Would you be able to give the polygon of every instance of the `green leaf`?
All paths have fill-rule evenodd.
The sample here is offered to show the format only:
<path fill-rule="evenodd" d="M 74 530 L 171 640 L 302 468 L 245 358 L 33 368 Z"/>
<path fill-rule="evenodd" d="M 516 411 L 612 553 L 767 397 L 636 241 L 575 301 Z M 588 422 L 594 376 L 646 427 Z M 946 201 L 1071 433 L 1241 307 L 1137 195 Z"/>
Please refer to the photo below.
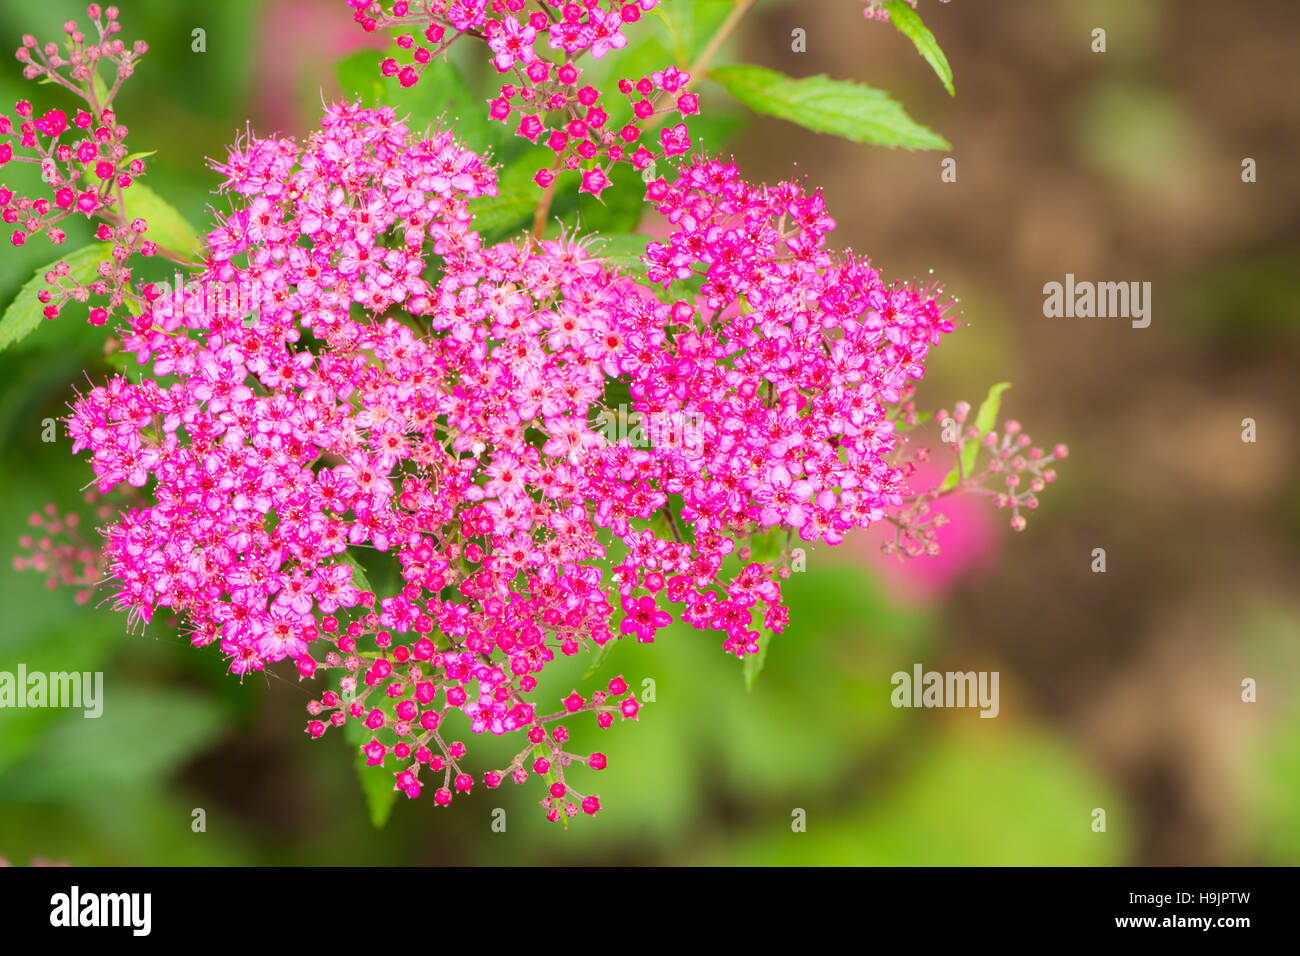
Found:
<path fill-rule="evenodd" d="M 369 766 L 365 755 L 361 748 L 373 734 L 360 720 L 349 719 L 344 729 L 346 742 L 352 747 L 357 775 L 365 797 L 372 825 L 377 829 L 382 829 L 386 824 L 396 803 L 399 792 L 396 788 L 394 772 L 383 766 Z M 386 711 L 388 701 L 382 701 L 378 706 Z M 394 759 L 389 752 L 387 759 Z"/>
<path fill-rule="evenodd" d="M 930 65 L 942 82 L 950 95 L 955 96 L 952 71 L 944 54 L 931 31 L 927 28 L 915 10 L 902 0 L 887 0 L 884 6 L 888 12 L 892 23 L 903 35 L 911 39 L 917 50 Z"/>
<path fill-rule="evenodd" d="M 734 8 L 733 0 L 677 0 L 671 3 L 659 5 L 652 10 L 666 26 L 674 45 L 674 61 L 684 65 L 693 62 Z M 632 71 L 628 75 L 637 75 Z"/>
<path fill-rule="evenodd" d="M 127 221 L 143 217 L 148 223 L 147 238 L 167 250 L 185 256 L 197 258 L 201 244 L 196 230 L 172 205 L 164 200 L 145 184 L 136 181 L 122 192 Z"/>
<path fill-rule="evenodd" d="M 381 55 L 375 49 L 365 49 L 338 60 L 335 64 L 335 75 L 343 94 L 350 99 L 360 98 L 367 107 L 386 103 L 386 94 L 385 87 L 381 80 L 380 65 Z"/>
<path fill-rule="evenodd" d="M 120 163 L 124 166 L 129 166 L 131 162 L 137 159 L 144 159 L 157 153 L 157 149 L 132 153 L 125 157 Z"/>
<path fill-rule="evenodd" d="M 592 677 L 604 664 L 615 642 L 615 638 L 611 638 L 592 655 L 590 664 L 582 679 L 585 681 Z"/>
<path fill-rule="evenodd" d="M 45 281 L 44 275 L 57 263 L 52 262 L 37 270 L 35 276 L 22 287 L 13 301 L 0 318 L 0 351 L 25 337 L 37 328 L 44 319 L 42 312 L 44 307 L 37 297 L 40 292 L 51 287 Z M 92 243 L 56 261 L 66 261 L 71 269 L 69 278 L 81 283 L 89 282 L 96 277 L 99 264 L 107 260 L 112 249 L 109 243 Z"/>
<path fill-rule="evenodd" d="M 100 679 L 102 715 L 88 720 L 80 710 L 63 711 L 28 757 L 5 773 L 0 786 L 8 799 L 50 801 L 154 789 L 182 767 L 187 758 L 211 743 L 221 731 L 222 717 L 219 707 L 207 697 L 186 691 L 127 685 Z"/>
<path fill-rule="evenodd" d="M 135 353 L 124 350 L 120 348 L 104 355 L 104 362 L 117 373 L 134 384 L 142 384 L 145 370 L 136 365 Z"/>
<path fill-rule="evenodd" d="M 647 268 L 643 260 L 649 237 L 638 234 L 602 234 L 603 243 L 593 243 L 592 250 L 611 267 L 625 273 L 635 273 L 644 274 Z"/>
<path fill-rule="evenodd" d="M 1004 382 L 993 385 L 978 410 L 974 424 L 978 432 L 978 437 L 967 440 L 962 452 L 961 465 L 961 475 L 970 476 L 981 448 L 980 439 L 996 425 L 1000 410 L 1001 394 L 1010 387 L 1012 383 Z M 959 471 L 955 466 L 940 487 L 941 492 L 955 486 L 960 479 Z"/>
<path fill-rule="evenodd" d="M 349 552 L 345 550 L 339 557 L 342 562 L 353 569 L 352 584 L 360 590 L 375 593 L 364 568 L 356 557 Z"/>
<path fill-rule="evenodd" d="M 522 222 L 535 212 L 541 198 L 541 191 L 534 185 L 523 187 L 503 186 L 498 187 L 498 195 L 480 197 L 469 201 L 469 210 L 474 219 L 473 228 L 480 233 L 485 234 L 503 230 Z"/>
<path fill-rule="evenodd" d="M 855 142 L 913 149 L 948 149 L 951 145 L 942 137 L 911 119 L 899 104 L 882 91 L 855 82 L 834 80 L 824 75 L 795 79 L 775 71 L 752 65 L 737 65 L 712 69 L 708 75 L 739 100 L 758 112 L 787 120 L 814 131 L 832 134 Z"/>
<path fill-rule="evenodd" d="M 554 753 L 551 748 L 548 740 L 544 739 L 537 744 L 536 750 L 540 756 L 548 761 L 549 765 L 547 772 L 543 775 L 547 790 L 558 781 L 553 762 Z M 567 830 L 567 814 L 561 813 L 560 818 L 564 829 Z"/>
<path fill-rule="evenodd" d="M 472 150 L 481 154 L 493 147 L 497 147 L 510 136 L 515 122 L 513 116 L 509 125 L 489 118 L 487 98 L 472 91 L 460 70 L 445 56 L 433 60 L 428 64 L 418 84 L 410 89 L 402 88 L 395 79 L 387 80 L 391 85 L 387 101 L 400 111 L 405 107 L 411 110 L 410 126 L 417 130 L 441 117 L 444 124 L 453 126 L 456 137 Z"/>
<path fill-rule="evenodd" d="M 783 552 L 787 537 L 785 530 L 779 527 L 775 527 L 768 530 L 751 535 L 750 540 L 751 560 L 757 562 L 770 562 L 776 560 Z"/>
<path fill-rule="evenodd" d="M 385 77 L 380 72 L 380 52 L 372 49 L 358 52 L 335 62 L 335 74 L 343 93 L 350 98 L 360 98 L 366 106 L 389 105 L 406 117 L 412 130 L 421 130 L 441 117 L 443 126 L 454 126 L 456 137 L 469 148 L 480 154 L 501 144 L 509 135 L 508 125 L 489 119 L 487 98 L 473 93 L 458 67 L 444 56 L 433 59 L 426 66 L 419 81 L 414 87 L 404 89 L 396 77 Z"/>
<path fill-rule="evenodd" d="M 743 672 L 747 691 L 752 691 L 756 683 L 758 675 L 764 666 L 770 643 L 775 635 L 765 627 L 760 627 L 759 649 L 757 653 L 746 655 L 743 662 Z"/>
<path fill-rule="evenodd" d="M 93 71 L 92 80 L 93 88 L 95 96 L 98 102 L 98 106 L 101 110 L 107 106 L 109 87 L 97 71 Z"/>

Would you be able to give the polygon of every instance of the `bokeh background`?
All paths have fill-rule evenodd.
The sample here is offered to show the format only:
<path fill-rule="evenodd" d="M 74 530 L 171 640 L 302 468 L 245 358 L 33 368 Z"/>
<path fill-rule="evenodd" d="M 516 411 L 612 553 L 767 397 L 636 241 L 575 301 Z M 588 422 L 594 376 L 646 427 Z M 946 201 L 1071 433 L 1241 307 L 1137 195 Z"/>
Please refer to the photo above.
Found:
<path fill-rule="evenodd" d="M 104 670 L 107 701 L 100 721 L 55 711 L 0 711 L 0 856 L 87 864 L 456 863 L 1300 864 L 1300 491 L 1297 414 L 1300 89 L 1300 5 L 1260 0 L 1070 0 L 922 1 L 921 12 L 953 64 L 958 96 L 951 100 L 906 40 L 889 26 L 864 22 L 857 0 L 773 1 L 752 11 L 727 55 L 801 76 L 823 72 L 885 88 L 954 145 L 950 153 L 896 153 L 819 136 L 706 96 L 705 108 L 735 114 L 710 128 L 710 147 L 733 152 L 749 178 L 775 180 L 796 171 L 824 189 L 839 239 L 894 277 L 938 278 L 960 301 L 966 326 L 939 348 L 917 398 L 926 409 L 979 400 L 992 381 L 1015 381 L 1002 406 L 1040 442 L 1068 441 L 1072 454 L 1025 533 L 1013 536 L 1001 514 L 964 504 L 945 559 L 901 568 L 880 558 L 871 538 L 815 550 L 787 588 L 794 619 L 751 693 L 715 639 L 675 630 L 652 646 L 618 646 L 588 686 L 622 672 L 634 686 L 653 679 L 655 701 L 635 724 L 578 732 L 610 757 L 597 787 L 606 810 L 565 830 L 545 823 L 533 787 L 476 793 L 446 809 L 400 800 L 385 828 L 374 828 L 341 735 L 313 744 L 301 733 L 309 688 L 272 674 L 239 682 L 161 625 L 132 636 L 107 608 L 84 607 L 7 566 L 29 513 L 49 501 L 73 509 L 90 471 L 60 442 L 41 443 L 41 420 L 62 413 L 76 385 L 105 374 L 102 339 L 68 316 L 0 355 L 0 670 Z M 370 43 L 336 0 L 122 1 L 126 38 L 144 37 L 153 49 L 118 105 L 136 149 L 158 149 L 148 182 L 199 223 L 217 180 L 204 166 L 245 126 L 301 135 L 337 89 L 332 63 Z M 890 674 L 912 668 L 1000 671 L 1002 712 L 995 721 L 961 710 L 896 710 L 889 705 Z M 1152 281 L 1153 323 L 1042 317 L 1042 286 L 1070 272 L 1082 279 Z M 54 37 L 81 3 L 2 4 L 0 38 Z M 6 302 L 51 254 L 42 240 L 0 258 L 0 302 Z M 34 95 L 13 61 L 0 74 L 0 100 Z M 586 660 L 553 678 L 558 692 L 583 683 Z M 943 157 L 957 159 L 957 182 L 940 182 Z M 1258 182 L 1241 182 L 1242 158 L 1257 160 Z M 1095 547 L 1107 549 L 1107 573 L 1090 572 Z M 1107 52 L 1090 52 L 1093 28 L 1107 30 Z M 1240 440 L 1244 417 L 1257 421 L 1258 442 Z M 1242 679 L 1258 682 L 1258 702 L 1242 702 Z M 791 52 L 793 29 L 807 31 L 807 53 Z M 206 30 L 206 53 L 191 52 L 192 29 Z M 490 829 L 495 807 L 507 809 L 506 833 Z M 1093 808 L 1107 810 L 1107 832 L 1092 831 Z M 206 810 L 206 832 L 191 831 L 193 809 Z M 794 810 L 806 811 L 807 833 L 791 832 Z"/>

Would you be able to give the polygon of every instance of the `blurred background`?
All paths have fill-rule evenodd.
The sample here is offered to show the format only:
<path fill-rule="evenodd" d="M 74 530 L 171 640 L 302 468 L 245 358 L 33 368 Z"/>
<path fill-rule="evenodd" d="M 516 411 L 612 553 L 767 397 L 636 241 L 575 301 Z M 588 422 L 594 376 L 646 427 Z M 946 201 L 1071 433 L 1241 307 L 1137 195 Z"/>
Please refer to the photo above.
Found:
<path fill-rule="evenodd" d="M 651 646 L 619 646 L 584 684 L 585 659 L 549 676 L 558 694 L 624 674 L 634 688 L 651 679 L 655 703 L 608 731 L 574 727 L 579 743 L 609 754 L 597 784 L 605 812 L 563 830 L 544 822 L 537 786 L 476 792 L 447 809 L 401 799 L 384 828 L 373 827 L 342 735 L 311 743 L 302 733 L 309 687 L 272 674 L 238 681 L 163 625 L 129 636 L 121 618 L 8 568 L 29 514 L 49 501 L 73 510 L 90 470 L 60 441 L 41 443 L 42 420 L 63 413 L 75 387 L 106 375 L 102 338 L 69 313 L 0 355 L 0 670 L 103 670 L 107 703 L 99 721 L 55 710 L 0 711 L 0 857 L 102 864 L 790 863 L 795 864 L 1300 864 L 1300 490 L 1297 413 L 1300 99 L 1300 6 L 1262 0 L 1195 0 L 921 1 L 920 12 L 952 62 L 958 95 L 951 100 L 908 41 L 888 25 L 865 22 L 856 0 L 760 3 L 733 42 L 728 57 L 800 76 L 821 73 L 882 87 L 953 144 L 951 152 L 895 152 L 841 141 L 751 115 L 704 88 L 710 148 L 733 151 L 748 179 L 776 180 L 795 170 L 823 189 L 839 228 L 831 239 L 870 257 L 891 278 L 936 278 L 960 301 L 965 326 L 937 349 L 917 399 L 928 410 L 981 399 L 991 382 L 1013 380 L 1002 407 L 1042 443 L 1068 442 L 1072 453 L 1023 535 L 978 501 L 955 505 L 944 558 L 901 568 L 877 555 L 878 538 L 814 549 L 786 587 L 793 618 L 752 692 L 714 638 L 676 629 Z M 340 0 L 230 0 L 224 4 L 122 0 L 126 39 L 145 38 L 152 49 L 118 104 L 136 150 L 157 149 L 147 182 L 199 223 L 217 180 L 204 166 L 246 125 L 300 136 L 315 125 L 322 99 L 338 95 L 333 62 L 371 44 Z M 889 676 L 919 663 L 932 670 L 998 670 L 1002 711 L 991 721 L 970 710 L 893 709 Z M 1080 279 L 1152 281 L 1152 323 L 1042 317 L 1043 285 L 1071 272 Z M 0 37 L 53 39 L 83 4 L 54 1 L 0 8 Z M 43 239 L 0 258 L 0 303 L 53 256 Z M 0 101 L 37 96 L 42 107 L 68 104 L 22 81 L 15 61 L 0 72 Z M 956 158 L 956 183 L 939 179 L 944 157 Z M 1243 158 L 1257 161 L 1257 183 L 1241 182 Z M 1107 573 L 1090 571 L 1096 547 L 1107 549 Z M 793 29 L 806 30 L 807 53 L 791 52 Z M 1257 681 L 1258 701 L 1242 702 L 1242 679 Z M 1107 31 L 1106 53 L 1090 51 L 1095 27 Z M 191 52 L 193 29 L 206 30 L 206 53 Z M 1257 442 L 1241 441 L 1245 417 L 1257 422 Z M 507 810 L 505 833 L 490 829 L 496 807 Z M 193 809 L 206 811 L 206 832 L 192 832 Z M 1106 832 L 1092 830 L 1094 808 L 1106 810 Z M 792 814 L 802 809 L 807 832 L 791 832 Z M 471 760 L 496 750 L 471 739 Z"/>

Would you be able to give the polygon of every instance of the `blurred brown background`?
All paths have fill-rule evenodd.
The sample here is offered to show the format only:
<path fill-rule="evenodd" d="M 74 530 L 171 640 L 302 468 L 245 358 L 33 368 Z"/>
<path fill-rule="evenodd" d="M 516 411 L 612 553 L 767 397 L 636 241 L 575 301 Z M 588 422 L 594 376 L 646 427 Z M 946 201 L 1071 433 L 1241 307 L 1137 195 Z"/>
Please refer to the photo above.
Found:
<path fill-rule="evenodd" d="M 950 101 L 926 66 L 892 30 L 860 29 L 851 3 L 802 2 L 763 9 L 745 37 L 746 58 L 797 75 L 816 73 L 881 83 L 953 144 L 958 181 L 941 183 L 938 155 L 871 151 L 827 137 L 794 136 L 785 123 L 759 120 L 735 148 L 747 168 L 771 179 L 797 169 L 823 188 L 843 241 L 895 276 L 941 276 L 970 324 L 941 347 L 920 390 L 927 407 L 949 406 L 956 396 L 978 402 L 988 381 L 1015 381 L 1003 404 L 1040 440 L 1068 440 L 1073 453 L 1028 531 L 1010 543 L 991 577 L 953 597 L 954 642 L 986 649 L 1013 668 L 1023 703 L 1062 728 L 1128 792 L 1143 820 L 1134 858 L 1143 863 L 1242 862 L 1256 857 L 1241 837 L 1254 804 L 1273 783 L 1258 778 L 1249 752 L 1296 705 L 1300 507 L 1297 455 L 1300 358 L 1300 183 L 1295 174 L 1300 137 L 1300 5 L 1274 2 L 923 2 L 920 9 L 954 67 L 957 96 Z M 1044 318 L 1042 286 L 1070 272 L 1082 279 L 1152 281 L 1152 324 L 1139 330 L 1123 319 Z M 1258 680 L 1258 704 L 1241 703 L 1241 678 Z M 794 26 L 808 30 L 808 53 L 789 51 Z M 1108 573 L 1091 574 L 1091 550 L 1106 548 Z M 1258 442 L 1240 440 L 1245 417 L 1257 421 Z M 1257 163 L 1257 183 L 1241 182 L 1244 157 Z M 1106 30 L 1106 53 L 1092 53 L 1092 30 Z M 1295 788 L 1283 798 L 1300 814 Z"/>

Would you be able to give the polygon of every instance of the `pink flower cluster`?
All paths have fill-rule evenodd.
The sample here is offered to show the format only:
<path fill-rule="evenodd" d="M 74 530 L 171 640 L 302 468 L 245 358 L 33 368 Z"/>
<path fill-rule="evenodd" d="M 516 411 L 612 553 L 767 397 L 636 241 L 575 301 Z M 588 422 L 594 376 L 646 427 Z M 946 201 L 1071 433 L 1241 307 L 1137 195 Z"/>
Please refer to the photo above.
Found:
<path fill-rule="evenodd" d="M 678 614 L 697 628 L 721 631 L 726 649 L 745 656 L 786 623 L 775 562 L 727 562 L 753 534 L 776 528 L 833 544 L 902 500 L 902 473 L 885 461 L 894 444 L 885 405 L 895 400 L 950 322 L 933 294 L 884 284 L 869 266 L 824 250 L 830 221 L 819 197 L 790 182 L 767 188 L 746 184 L 731 163 L 692 161 L 674 183 L 656 178 L 646 193 L 676 228 L 645 257 L 651 283 L 703 277 L 699 300 L 663 298 L 570 237 L 481 247 L 466 201 L 494 191 L 494 172 L 444 130 L 415 135 L 390 109 L 329 108 L 320 131 L 301 147 L 284 139 L 248 139 L 219 167 L 237 207 L 208 236 L 208 269 L 190 291 L 153 296 L 122 341 L 153 373 L 135 385 L 119 377 L 81 397 L 69 422 L 77 450 L 89 450 L 100 493 L 123 483 L 147 490 L 150 506 L 126 510 L 107 530 L 106 566 L 117 587 L 116 606 L 146 621 L 161 607 L 186 616 L 196 645 L 216 644 L 240 675 L 291 658 L 303 676 L 334 671 L 339 686 L 312 704 L 311 735 L 356 719 L 375 735 L 366 752 L 375 762 L 395 758 L 398 787 L 414 797 L 422 774 L 444 772 L 437 803 L 473 783 L 460 765 L 466 748 L 439 735 L 449 711 L 462 710 L 473 733 L 528 732 L 529 744 L 509 767 L 485 775 L 485 784 L 550 774 L 547 808 L 553 817 L 596 808 L 599 798 L 577 795 L 561 775 L 568 762 L 603 763 L 564 752 L 565 718 L 590 710 L 602 726 L 636 716 L 638 704 L 621 680 L 587 698 L 574 691 L 555 714 L 542 715 L 528 697 L 547 662 L 628 635 L 647 643 Z M 622 387 L 652 424 L 651 448 L 609 442 L 596 425 L 613 387 Z M 378 593 L 360 577 L 355 551 L 396 578 Z M 237 286 L 239 308 L 210 309 L 211 286 Z"/>
<path fill-rule="evenodd" d="M 947 524 L 946 505 L 937 503 L 955 494 L 973 494 L 990 498 L 998 509 L 1011 508 L 1010 528 L 1018 533 L 1028 527 L 1025 513 L 1039 508 L 1038 495 L 1058 479 L 1053 465 L 1069 456 L 1068 445 L 1058 443 L 1049 451 L 1035 445 L 1019 421 L 1010 418 L 1003 423 L 1001 433 L 995 427 L 983 431 L 970 420 L 971 405 L 964 401 L 956 403 L 953 413 L 940 409 L 934 417 L 944 425 L 941 440 L 950 445 L 954 455 L 953 472 L 942 483 L 910 496 L 887 519 L 894 527 L 893 539 L 882 543 L 883 553 L 905 558 L 939 556 L 938 530 Z M 929 457 L 929 449 L 921 448 L 912 456 L 900 456 L 900 463 L 909 479 L 914 479 Z M 1004 491 L 995 491 L 985 483 L 1001 481 Z"/>
<path fill-rule="evenodd" d="M 98 541 L 87 540 L 81 533 L 81 515 L 72 510 L 61 515 L 51 502 L 43 510 L 29 515 L 29 524 L 33 531 L 20 537 L 18 546 L 26 553 L 13 557 L 13 568 L 18 571 L 32 571 L 44 575 L 47 588 L 52 589 L 62 586 L 75 588 L 75 602 L 82 605 L 88 602 L 96 586 L 103 580 L 102 555 Z M 102 503 L 94 510 L 98 520 L 108 520 L 112 515 L 112 509 Z M 99 496 L 93 491 L 85 493 L 87 503 L 95 503 Z"/>
<path fill-rule="evenodd" d="M 675 619 L 716 634 L 727 653 L 752 656 L 789 621 L 781 590 L 794 540 L 838 544 L 850 529 L 910 520 L 918 508 L 897 431 L 918 423 L 911 396 L 931 349 L 955 324 L 936 290 L 884 281 L 867 262 L 827 250 L 832 220 L 820 195 L 796 183 L 748 184 L 734 164 L 700 156 L 647 181 L 646 196 L 671 229 L 628 266 L 572 234 L 483 245 L 469 203 L 497 192 L 496 170 L 444 128 L 415 130 L 391 108 L 333 105 L 307 141 L 246 136 L 216 165 L 231 207 L 207 232 L 202 270 L 181 287 L 129 286 L 128 255 L 151 251 L 133 223 L 128 241 L 106 222 L 116 252 L 104 280 L 120 282 L 113 304 L 130 310 L 120 344 L 147 371 L 134 382 L 120 375 L 80 396 L 68 421 L 76 452 L 89 452 L 99 494 L 136 489 L 107 528 L 102 556 L 60 541 L 73 523 L 48 512 L 19 562 L 80 586 L 106 573 L 117 608 L 146 623 L 160 610 L 184 620 L 195 646 L 215 645 L 238 676 L 291 660 L 302 678 L 326 676 L 330 687 L 308 705 L 310 736 L 350 726 L 370 765 L 390 768 L 397 789 L 414 798 L 429 784 L 439 806 L 477 785 L 450 718 L 477 734 L 522 734 L 526 740 L 509 765 L 480 774 L 485 787 L 541 776 L 550 820 L 599 811 L 599 794 L 578 792 L 567 773 L 576 765 L 599 771 L 607 758 L 568 750 L 570 719 L 591 713 L 601 728 L 638 717 L 639 701 L 621 676 L 586 694 L 573 689 L 549 714 L 536 698 L 547 664 L 628 637 L 647 644 Z M 553 146 L 557 170 L 590 161 L 582 186 L 597 194 L 607 180 L 597 157 L 644 166 L 688 151 L 684 127 L 663 131 L 660 154 L 639 146 L 636 121 L 612 135 L 593 89 L 580 84 L 575 60 L 622 46 L 620 29 L 654 2 L 545 4 L 525 22 L 515 0 L 377 4 L 354 1 L 363 26 L 425 21 L 428 47 L 399 36 L 417 66 L 384 65 L 403 79 L 461 34 L 487 39 L 498 69 L 519 79 L 489 107 L 500 120 L 522 111 L 521 134 Z M 684 115 L 696 109 L 684 74 L 671 68 L 620 85 L 637 120 L 650 121 L 662 94 Z M 1009 481 L 1006 502 L 1018 510 L 1050 475 L 1009 422 L 998 462 L 1030 477 L 1028 492 Z M 102 116 L 85 123 L 124 187 L 119 129 Z M 606 425 L 625 402 L 645 424 L 643 440 L 610 436 Z M 59 160 L 55 116 L 20 131 Z M 564 63 L 542 61 L 533 46 L 545 35 Z M 47 49 L 43 76 L 61 64 Z"/>
<path fill-rule="evenodd" d="M 124 216 L 121 195 L 146 169 L 142 158 L 130 155 L 126 143 L 127 128 L 119 122 L 112 105 L 123 82 L 133 75 L 138 58 L 148 50 L 143 40 L 128 47 L 119 37 L 118 8 L 91 4 L 87 10 L 97 35 L 93 43 L 71 19 L 64 24 L 66 56 L 54 42 L 39 44 L 33 36 L 25 36 L 16 53 L 26 79 L 61 85 L 86 103 L 70 116 L 59 108 L 37 114 L 30 101 L 16 102 L 14 118 L 0 113 L 0 169 L 14 161 L 37 165 L 48 191 L 43 195 L 26 197 L 0 183 L 0 219 L 13 227 L 9 240 L 17 247 L 43 231 L 51 243 L 61 246 L 67 237 L 62 223 L 72 216 L 101 219 L 95 237 L 108 244 L 94 278 L 86 283 L 71 277 L 67 262 L 58 263 L 44 275 L 50 287 L 39 294 L 45 317 L 53 320 L 70 300 L 86 305 L 93 295 L 104 301 L 90 309 L 90 323 L 102 326 L 122 306 L 131 282 L 130 257 L 137 253 L 148 256 L 158 252 L 156 244 L 146 238 L 147 221 Z M 113 84 L 102 83 L 98 70 L 109 71 Z"/>
<path fill-rule="evenodd" d="M 428 63 L 464 35 L 486 41 L 496 70 L 510 79 L 488 105 L 490 118 L 507 124 L 517 114 L 516 134 L 555 151 L 553 166 L 539 169 L 534 180 L 542 187 L 550 186 L 559 170 L 582 170 L 579 190 L 598 195 L 611 183 L 612 166 L 623 161 L 642 171 L 658 159 L 687 153 L 691 144 L 684 122 L 659 131 L 659 143 L 648 145 L 641 140 L 649 122 L 675 112 L 684 117 L 698 112 L 698 97 L 686 89 L 691 77 L 674 67 L 620 80 L 618 88 L 628 103 L 620 106 L 600 105 L 601 91 L 582 81 L 581 57 L 588 53 L 597 60 L 628 43 L 622 29 L 656 6 L 658 0 L 587 0 L 564 3 L 543 3 L 523 20 L 524 0 L 467 0 L 414 3 L 398 0 L 386 8 L 376 0 L 348 0 L 356 19 L 366 30 L 421 28 L 422 43 L 413 32 L 400 33 L 397 46 L 412 53 L 413 61 L 404 66 L 391 56 L 381 64 L 381 71 L 408 86 L 416 84 Z M 542 39 L 558 59 L 549 58 L 536 50 Z M 628 121 L 616 124 L 612 117 L 630 113 Z"/>

